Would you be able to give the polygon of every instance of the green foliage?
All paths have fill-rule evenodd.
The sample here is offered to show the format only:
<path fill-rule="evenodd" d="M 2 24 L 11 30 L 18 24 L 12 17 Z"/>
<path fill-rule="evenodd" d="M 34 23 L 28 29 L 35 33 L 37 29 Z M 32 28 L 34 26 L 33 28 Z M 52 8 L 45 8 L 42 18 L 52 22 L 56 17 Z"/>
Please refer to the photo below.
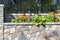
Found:
<path fill-rule="evenodd" d="M 38 25 L 40 23 L 45 23 L 46 21 L 46 17 L 44 16 L 38 16 L 36 13 L 32 18 L 32 22 L 36 25 Z"/>
<path fill-rule="evenodd" d="M 42 7 L 41 8 L 41 12 L 43 13 L 47 13 L 49 10 L 50 12 L 50 8 L 52 4 L 50 3 L 53 1 L 49 0 L 41 0 Z"/>
<path fill-rule="evenodd" d="M 37 12 L 37 3 L 38 5 L 37 0 L 14 0 L 12 1 L 16 4 L 13 4 L 11 0 L 9 0 L 7 5 L 4 6 L 6 7 L 4 7 L 6 11 L 11 12 L 11 11 L 16 12 L 24 12 L 22 11 L 26 12 L 29 11 L 34 13 Z"/>
<path fill-rule="evenodd" d="M 36 13 L 33 17 L 32 15 L 32 19 L 29 15 L 29 18 L 28 16 L 24 16 L 22 21 L 21 19 L 19 21 L 19 18 L 21 18 L 21 15 L 20 17 L 16 18 L 16 16 L 14 20 L 14 18 L 10 21 L 14 23 L 27 22 L 32 22 L 36 25 L 40 24 L 39 23 L 52 22 L 59 22 L 60 20 L 60 16 L 56 16 L 56 15 L 55 14 L 52 15 L 52 13 L 54 12 L 50 12 L 50 14 L 46 16 L 38 16 Z M 55 15 L 54 17 L 53 15 L 54 15 Z"/>
<path fill-rule="evenodd" d="M 27 12 L 29 11 L 33 13 L 37 13 L 38 5 L 38 0 L 14 0 L 12 1 L 16 4 L 13 4 L 11 0 L 9 0 L 8 3 L 9 4 L 6 4 L 4 8 L 6 10 L 4 11 L 11 12 L 24 12 L 22 11 Z M 48 13 L 46 12 L 51 11 L 51 9 L 52 3 L 51 5 L 52 1 L 53 0 L 41 0 L 41 12 L 44 13 Z M 59 10 L 60 10 L 57 4 L 53 5 L 53 7 L 56 12 L 60 12 Z"/>
<path fill-rule="evenodd" d="M 22 22 L 20 20 L 16 19 L 12 18 L 14 19 L 11 19 L 11 23 L 17 23 Z"/>
<path fill-rule="evenodd" d="M 11 19 L 11 23 L 15 23 L 26 22 L 30 22 L 30 18 L 27 17 L 29 16 L 24 16 L 23 20 L 22 18 L 21 20 L 21 15 L 20 17 L 18 16 L 19 17 L 13 16 L 15 17 Z"/>
<path fill-rule="evenodd" d="M 39 24 L 41 19 L 40 18 L 37 14 L 35 14 L 32 19 L 32 22 L 36 25 L 38 25 Z"/>

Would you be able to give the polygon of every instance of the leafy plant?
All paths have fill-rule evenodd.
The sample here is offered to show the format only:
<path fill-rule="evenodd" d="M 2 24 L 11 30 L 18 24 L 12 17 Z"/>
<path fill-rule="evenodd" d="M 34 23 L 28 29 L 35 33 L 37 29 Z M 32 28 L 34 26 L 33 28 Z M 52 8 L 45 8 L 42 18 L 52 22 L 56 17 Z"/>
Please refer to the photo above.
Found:
<path fill-rule="evenodd" d="M 18 23 L 18 19 L 19 19 L 18 15 L 16 13 L 16 17 L 15 15 L 14 18 L 11 19 L 11 22 L 14 23 Z"/>
<path fill-rule="evenodd" d="M 57 16 L 56 12 L 50 12 L 48 16 L 49 22 L 57 22 L 59 20 Z"/>
<path fill-rule="evenodd" d="M 58 15 L 54 12 L 48 12 L 48 15 L 46 16 L 39 16 L 36 14 L 33 16 L 32 17 L 28 16 L 26 16 L 23 12 L 21 16 L 15 15 L 17 16 L 13 16 L 15 17 L 10 21 L 14 23 L 27 22 L 32 22 L 36 25 L 39 25 L 39 23 L 45 24 L 43 23 L 48 22 L 56 22 L 60 21 L 60 16 L 56 16 Z"/>
<path fill-rule="evenodd" d="M 15 23 L 16 21 L 16 23 L 25 22 L 30 22 L 30 16 L 26 16 L 25 13 L 21 13 L 23 14 L 20 16 L 16 15 L 16 16 L 13 17 L 15 18 L 12 18 L 11 22 Z"/>
<path fill-rule="evenodd" d="M 38 25 L 39 24 L 41 20 L 39 16 L 36 14 L 35 14 L 32 19 L 32 22 L 36 25 Z"/>

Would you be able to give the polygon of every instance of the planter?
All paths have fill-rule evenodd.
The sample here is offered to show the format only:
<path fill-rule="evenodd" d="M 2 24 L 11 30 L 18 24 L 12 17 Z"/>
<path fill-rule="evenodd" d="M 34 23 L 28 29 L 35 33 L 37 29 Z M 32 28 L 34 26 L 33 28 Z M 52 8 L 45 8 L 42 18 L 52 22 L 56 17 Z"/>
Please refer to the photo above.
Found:
<path fill-rule="evenodd" d="M 14 13 L 10 13 L 12 14 L 6 14 L 4 21 L 5 19 L 5 23 L 10 23 L 10 22 L 14 15 L 15 16 L 17 15 Z M 49 14 L 46 13 L 40 13 L 37 15 L 45 16 Z M 32 16 L 35 14 L 33 13 L 31 13 L 31 17 Z M 30 15 L 29 13 L 26 13 L 27 16 Z M 23 14 L 19 14 L 18 12 L 18 16 L 22 15 Z M 59 16 L 60 16 L 60 13 L 56 14 Z M 6 21 L 6 19 L 7 19 L 7 20 Z"/>

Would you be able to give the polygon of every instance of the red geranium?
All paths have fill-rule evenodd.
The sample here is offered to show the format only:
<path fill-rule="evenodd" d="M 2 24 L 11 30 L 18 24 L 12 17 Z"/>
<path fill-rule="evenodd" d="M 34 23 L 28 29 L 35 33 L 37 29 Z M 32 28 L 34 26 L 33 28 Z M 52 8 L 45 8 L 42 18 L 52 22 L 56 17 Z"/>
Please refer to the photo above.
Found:
<path fill-rule="evenodd" d="M 30 18 L 30 16 L 27 17 Z"/>
<path fill-rule="evenodd" d="M 22 13 L 22 16 L 25 16 L 25 13 Z"/>
<path fill-rule="evenodd" d="M 48 12 L 48 15 L 50 15 L 50 12 Z"/>
<path fill-rule="evenodd" d="M 16 12 L 16 17 L 18 17 L 18 14 Z"/>
<path fill-rule="evenodd" d="M 22 17 L 19 19 L 23 20 L 24 18 L 24 16 L 20 16 Z"/>
<path fill-rule="evenodd" d="M 52 15 L 55 16 L 56 16 L 56 12 L 53 12 Z"/>

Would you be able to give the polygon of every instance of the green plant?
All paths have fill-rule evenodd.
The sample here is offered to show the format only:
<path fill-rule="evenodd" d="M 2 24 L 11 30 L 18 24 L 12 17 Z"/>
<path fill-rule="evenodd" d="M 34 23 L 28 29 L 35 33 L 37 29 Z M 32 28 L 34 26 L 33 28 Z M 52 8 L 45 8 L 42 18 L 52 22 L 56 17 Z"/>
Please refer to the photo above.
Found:
<path fill-rule="evenodd" d="M 18 23 L 18 20 L 14 19 L 12 19 L 11 22 L 14 23 Z"/>
<path fill-rule="evenodd" d="M 38 23 L 43 23 L 44 24 L 46 22 L 56 22 L 60 21 L 60 16 L 57 16 L 55 12 L 50 12 L 48 15 L 44 16 L 39 16 L 36 14 L 33 16 L 32 17 L 28 16 L 27 16 L 24 14 L 20 16 L 16 15 L 16 16 L 13 17 L 15 18 L 12 18 L 11 22 L 15 23 L 26 22 L 32 22 L 36 25 L 40 24 Z"/>
<path fill-rule="evenodd" d="M 58 18 L 56 12 L 50 12 L 48 16 L 47 16 L 49 20 L 48 22 L 56 22 L 60 20 Z"/>
<path fill-rule="evenodd" d="M 38 25 L 39 24 L 41 20 L 39 16 L 36 14 L 32 17 L 32 22 L 36 25 Z"/>
<path fill-rule="evenodd" d="M 24 13 L 20 16 L 16 15 L 17 16 L 13 16 L 15 17 L 11 19 L 11 22 L 15 23 L 26 22 L 30 22 L 30 18 L 31 20 L 30 16 L 26 16 Z"/>

